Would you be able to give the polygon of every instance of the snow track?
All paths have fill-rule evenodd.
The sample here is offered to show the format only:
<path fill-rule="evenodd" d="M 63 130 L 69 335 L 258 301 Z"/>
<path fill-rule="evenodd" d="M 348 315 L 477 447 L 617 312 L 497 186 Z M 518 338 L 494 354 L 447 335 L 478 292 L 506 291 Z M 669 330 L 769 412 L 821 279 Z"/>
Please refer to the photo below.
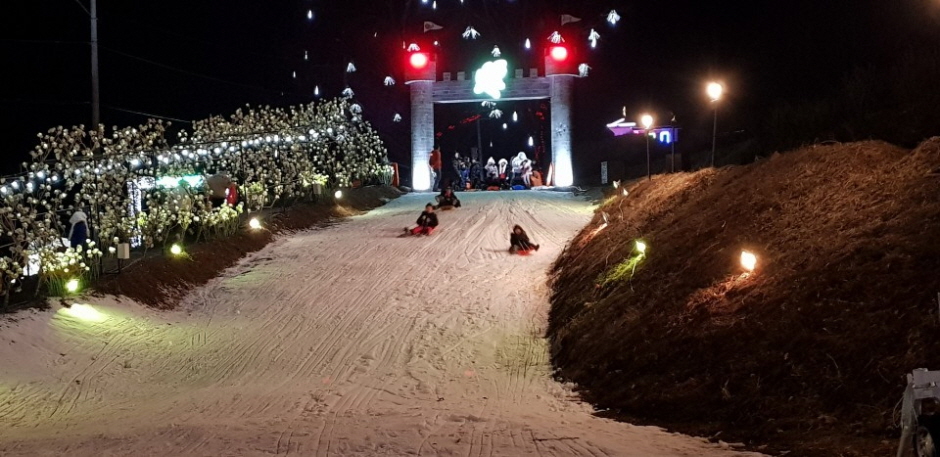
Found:
<path fill-rule="evenodd" d="M 23 313 L 0 329 L 0 456 L 64 455 L 77 456 L 127 455 L 326 456 L 416 455 L 497 456 L 745 456 L 686 436 L 594 418 L 590 407 L 577 401 L 569 388 L 552 381 L 544 333 L 548 305 L 547 268 L 568 240 L 591 218 L 591 206 L 583 199 L 560 193 L 506 192 L 462 194 L 465 208 L 440 213 L 441 229 L 429 238 L 399 238 L 402 228 L 412 223 L 430 195 L 408 195 L 370 213 L 329 228 L 284 237 L 189 296 L 178 311 L 163 314 L 109 298 L 92 302 L 104 314 L 100 322 L 85 321 L 56 311 Z M 518 222 L 543 249 L 531 257 L 510 256 L 506 252 L 509 230 Z"/>

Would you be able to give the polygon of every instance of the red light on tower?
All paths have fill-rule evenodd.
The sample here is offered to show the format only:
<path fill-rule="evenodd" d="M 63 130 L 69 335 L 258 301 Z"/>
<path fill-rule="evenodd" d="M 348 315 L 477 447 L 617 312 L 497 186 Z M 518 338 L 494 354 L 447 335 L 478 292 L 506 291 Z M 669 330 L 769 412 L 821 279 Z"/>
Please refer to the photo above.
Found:
<path fill-rule="evenodd" d="M 419 70 L 423 69 L 427 66 L 429 62 L 429 56 L 425 53 L 416 52 L 411 55 L 409 60 L 412 67 Z"/>
<path fill-rule="evenodd" d="M 550 54 L 551 58 L 557 62 L 561 62 L 565 61 L 568 57 L 568 51 L 565 47 L 561 46 L 555 46 L 550 49 Z"/>

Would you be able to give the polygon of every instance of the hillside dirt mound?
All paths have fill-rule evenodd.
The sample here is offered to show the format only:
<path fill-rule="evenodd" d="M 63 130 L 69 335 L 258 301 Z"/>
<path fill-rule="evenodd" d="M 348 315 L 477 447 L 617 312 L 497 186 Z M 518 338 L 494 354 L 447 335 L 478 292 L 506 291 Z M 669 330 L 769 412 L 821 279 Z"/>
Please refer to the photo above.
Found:
<path fill-rule="evenodd" d="M 295 205 L 283 210 L 272 210 L 257 214 L 263 221 L 264 229 L 256 231 L 244 230 L 231 237 L 194 244 L 186 248 L 187 256 L 176 258 L 162 254 L 160 249 L 125 268 L 119 274 L 105 278 L 95 286 L 95 293 L 122 296 L 152 307 L 167 309 L 175 308 L 179 300 L 192 289 L 207 283 L 226 269 L 233 266 L 247 254 L 260 250 L 273 241 L 278 234 L 294 232 L 333 223 L 340 218 L 355 215 L 382 205 L 403 194 L 397 188 L 378 186 L 346 190 L 340 200 L 327 199 L 319 203 L 304 203 Z"/>
<path fill-rule="evenodd" d="M 897 444 L 896 418 L 906 373 L 918 367 L 940 369 L 940 318 L 937 301 L 940 290 L 940 138 L 934 138 L 912 151 L 877 142 L 815 146 L 771 157 L 751 165 L 659 176 L 613 194 L 555 264 L 550 332 L 553 361 L 561 377 L 579 383 L 583 396 L 610 415 L 728 441 L 742 441 L 756 449 L 810 456 L 850 456 L 891 455 Z M 756 271 L 744 275 L 740 262 L 743 249 L 757 255 Z M 641 238 L 649 248 L 641 257 L 634 243 Z"/>

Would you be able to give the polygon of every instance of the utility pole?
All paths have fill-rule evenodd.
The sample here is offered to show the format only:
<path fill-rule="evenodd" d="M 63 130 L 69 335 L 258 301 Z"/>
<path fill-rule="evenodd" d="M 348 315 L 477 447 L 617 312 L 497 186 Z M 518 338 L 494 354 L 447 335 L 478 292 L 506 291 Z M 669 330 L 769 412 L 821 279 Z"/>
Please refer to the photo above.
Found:
<path fill-rule="evenodd" d="M 101 122 L 100 113 L 99 76 L 98 53 L 97 6 L 96 8 L 97 0 L 91 0 L 90 5 L 91 31 L 91 70 L 92 92 L 92 128 L 96 130 Z"/>

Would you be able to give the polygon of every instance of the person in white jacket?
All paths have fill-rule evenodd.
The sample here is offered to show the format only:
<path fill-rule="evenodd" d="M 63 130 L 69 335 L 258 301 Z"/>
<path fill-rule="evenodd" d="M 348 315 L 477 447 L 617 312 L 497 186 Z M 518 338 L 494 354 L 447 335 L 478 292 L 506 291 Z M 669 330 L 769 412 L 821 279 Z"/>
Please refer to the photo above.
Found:
<path fill-rule="evenodd" d="M 498 183 L 499 179 L 499 171 L 496 162 L 492 156 L 487 161 L 485 168 L 486 180 L 487 185 L 492 185 Z"/>
<path fill-rule="evenodd" d="M 70 246 L 74 248 L 81 246 L 87 249 L 87 241 L 90 237 L 90 231 L 88 227 L 88 216 L 80 209 L 76 209 L 69 221 L 71 225 L 69 236 Z"/>
<path fill-rule="evenodd" d="M 524 162 L 528 160 L 526 154 L 521 150 L 516 156 L 512 158 L 511 165 L 512 175 L 510 179 L 510 184 L 513 184 L 516 179 L 523 177 L 523 168 Z"/>

